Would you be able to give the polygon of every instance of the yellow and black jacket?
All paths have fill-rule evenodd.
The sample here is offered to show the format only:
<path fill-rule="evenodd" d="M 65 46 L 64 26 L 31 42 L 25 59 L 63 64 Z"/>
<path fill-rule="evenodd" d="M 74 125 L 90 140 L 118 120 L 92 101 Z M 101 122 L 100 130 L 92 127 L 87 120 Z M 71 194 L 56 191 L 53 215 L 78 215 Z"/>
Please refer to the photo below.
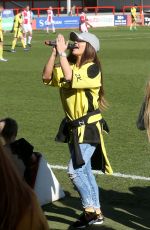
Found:
<path fill-rule="evenodd" d="M 99 90 L 101 86 L 101 73 L 99 67 L 92 62 L 86 64 L 79 68 L 75 65 L 71 65 L 73 76 L 71 82 L 66 81 L 63 75 L 61 67 L 55 67 L 53 72 L 53 76 L 51 80 L 44 80 L 44 84 L 45 84 L 60 88 L 60 94 L 63 107 L 66 117 L 61 124 L 59 131 L 56 137 L 56 141 L 70 142 L 70 141 L 74 143 L 75 148 L 77 148 L 77 153 L 79 149 L 78 146 L 79 143 L 86 143 L 97 144 L 96 152 L 98 153 L 93 155 L 94 162 L 93 169 L 99 168 L 104 172 L 110 174 L 112 173 L 112 169 L 108 160 L 105 148 L 102 134 L 104 125 L 107 127 L 103 119 L 99 109 L 99 105 L 98 101 L 99 97 Z M 85 163 L 81 161 L 78 166 L 80 166 Z M 98 163 L 96 166 L 95 162 Z"/>
<path fill-rule="evenodd" d="M 23 22 L 22 17 L 20 13 L 16 15 L 14 19 L 14 26 L 13 24 L 14 29 L 18 29 L 21 28 L 22 22 L 22 20 Z"/>
<path fill-rule="evenodd" d="M 22 35 L 22 20 L 23 22 L 21 13 L 19 13 L 15 16 L 12 30 L 13 33 L 14 31 L 14 37 L 17 38 L 21 37 Z"/>

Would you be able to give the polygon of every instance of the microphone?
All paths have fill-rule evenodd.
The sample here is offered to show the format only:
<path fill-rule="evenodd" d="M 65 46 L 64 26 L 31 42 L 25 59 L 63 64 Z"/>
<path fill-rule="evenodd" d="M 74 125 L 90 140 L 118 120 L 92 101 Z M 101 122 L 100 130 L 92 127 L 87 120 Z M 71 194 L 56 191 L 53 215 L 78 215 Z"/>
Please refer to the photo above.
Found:
<path fill-rule="evenodd" d="M 45 45 L 51 46 L 55 47 L 56 45 L 56 41 L 54 40 L 46 40 L 45 43 Z M 75 45 L 74 43 L 68 43 L 67 49 L 72 49 L 76 46 Z"/>

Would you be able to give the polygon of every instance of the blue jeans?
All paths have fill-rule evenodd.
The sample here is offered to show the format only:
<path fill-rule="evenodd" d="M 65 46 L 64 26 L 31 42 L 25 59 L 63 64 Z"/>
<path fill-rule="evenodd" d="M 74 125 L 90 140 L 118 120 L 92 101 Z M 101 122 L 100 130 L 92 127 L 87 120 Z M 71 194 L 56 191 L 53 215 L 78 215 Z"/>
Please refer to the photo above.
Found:
<path fill-rule="evenodd" d="M 77 189 L 77 191 L 78 191 L 82 201 L 82 205 L 84 209 L 88 207 L 92 207 L 96 209 L 99 208 L 100 208 L 99 193 L 98 185 L 97 184 L 91 168 L 91 158 L 94 152 L 96 147 L 95 145 L 87 144 L 79 144 L 81 151 L 82 156 L 86 164 L 81 167 L 74 170 L 73 163 L 74 148 L 72 144 L 69 144 L 69 147 L 71 155 L 71 159 L 68 166 L 68 173 L 73 183 Z"/>

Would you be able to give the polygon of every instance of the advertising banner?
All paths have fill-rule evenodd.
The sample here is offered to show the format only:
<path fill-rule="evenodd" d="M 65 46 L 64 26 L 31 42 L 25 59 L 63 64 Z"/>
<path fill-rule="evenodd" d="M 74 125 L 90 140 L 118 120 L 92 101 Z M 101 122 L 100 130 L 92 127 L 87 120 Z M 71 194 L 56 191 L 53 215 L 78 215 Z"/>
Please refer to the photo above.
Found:
<path fill-rule="evenodd" d="M 114 25 L 117 26 L 126 26 L 127 24 L 127 15 L 117 15 L 113 16 L 115 17 L 114 21 Z"/>
<path fill-rule="evenodd" d="M 93 15 L 87 17 L 89 21 L 90 24 L 94 27 L 101 27 L 114 26 L 114 15 L 106 15 L 92 16 Z"/>
<path fill-rule="evenodd" d="M 14 13 L 12 9 L 5 9 L 7 10 L 3 10 L 2 14 L 2 18 L 10 18 L 14 17 Z"/>
<path fill-rule="evenodd" d="M 12 9 L 7 10 L 9 9 L 5 10 L 2 12 L 2 26 L 4 31 L 8 31 L 6 30 L 10 31 L 11 30 L 13 26 L 14 14 Z"/>
<path fill-rule="evenodd" d="M 70 29 L 68 28 L 78 28 L 79 26 L 79 17 L 77 16 L 71 16 L 73 17 L 65 16 L 67 17 L 63 16 L 65 17 L 54 17 L 54 24 L 56 29 L 66 28 Z M 39 17 L 41 18 L 36 18 L 36 29 L 45 29 L 47 25 L 47 17 Z M 51 24 L 49 27 L 51 28 Z"/>
<path fill-rule="evenodd" d="M 7 18 L 3 19 L 2 23 L 2 27 L 4 31 L 11 31 L 13 26 L 13 18 Z"/>
<path fill-rule="evenodd" d="M 150 14 L 145 14 L 144 17 L 144 25 L 150 26 Z"/>

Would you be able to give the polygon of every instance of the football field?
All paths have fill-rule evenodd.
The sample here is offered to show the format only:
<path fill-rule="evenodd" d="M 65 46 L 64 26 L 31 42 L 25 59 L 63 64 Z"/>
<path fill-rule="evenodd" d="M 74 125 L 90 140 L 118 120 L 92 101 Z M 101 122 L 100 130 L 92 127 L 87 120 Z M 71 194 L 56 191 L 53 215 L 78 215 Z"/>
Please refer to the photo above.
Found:
<path fill-rule="evenodd" d="M 104 86 L 106 98 L 109 103 L 109 107 L 103 114 L 110 128 L 110 135 L 104 135 L 107 152 L 115 175 L 109 176 L 96 173 L 97 181 L 100 187 L 100 195 L 103 213 L 105 217 L 105 223 L 101 226 L 92 226 L 88 229 L 112 229 L 116 230 L 145 229 L 150 229 L 150 145 L 148 142 L 146 132 L 138 130 L 136 126 L 136 122 L 140 107 L 144 97 L 144 92 L 146 83 L 150 78 L 150 27 L 138 27 L 137 31 L 130 32 L 128 27 L 116 27 L 114 28 L 107 28 L 91 29 L 90 31 L 99 37 L 101 49 L 98 54 L 100 58 L 102 66 L 104 79 Z M 20 42 L 18 42 L 15 53 L 10 52 L 13 34 L 9 33 L 4 33 L 4 58 L 8 58 L 8 62 L 4 63 L 0 62 L 0 117 L 11 117 L 17 120 L 19 127 L 19 131 L 18 138 L 23 137 L 29 141 L 34 146 L 34 150 L 41 152 L 52 166 L 56 176 L 66 194 L 65 198 L 56 202 L 47 205 L 43 207 L 46 216 L 49 222 L 50 229 L 57 230 L 63 230 L 72 229 L 70 226 L 80 213 L 81 209 L 80 203 L 77 192 L 74 189 L 66 173 L 66 168 L 69 158 L 69 154 L 67 145 L 54 142 L 55 135 L 59 126 L 60 122 L 64 115 L 60 101 L 58 89 L 42 85 L 42 71 L 52 49 L 44 44 L 44 40 L 54 40 L 58 33 L 63 33 L 67 39 L 71 30 L 61 30 L 54 34 L 48 34 L 44 31 L 37 31 L 33 32 L 33 38 L 32 47 L 29 52 L 24 52 Z"/>

